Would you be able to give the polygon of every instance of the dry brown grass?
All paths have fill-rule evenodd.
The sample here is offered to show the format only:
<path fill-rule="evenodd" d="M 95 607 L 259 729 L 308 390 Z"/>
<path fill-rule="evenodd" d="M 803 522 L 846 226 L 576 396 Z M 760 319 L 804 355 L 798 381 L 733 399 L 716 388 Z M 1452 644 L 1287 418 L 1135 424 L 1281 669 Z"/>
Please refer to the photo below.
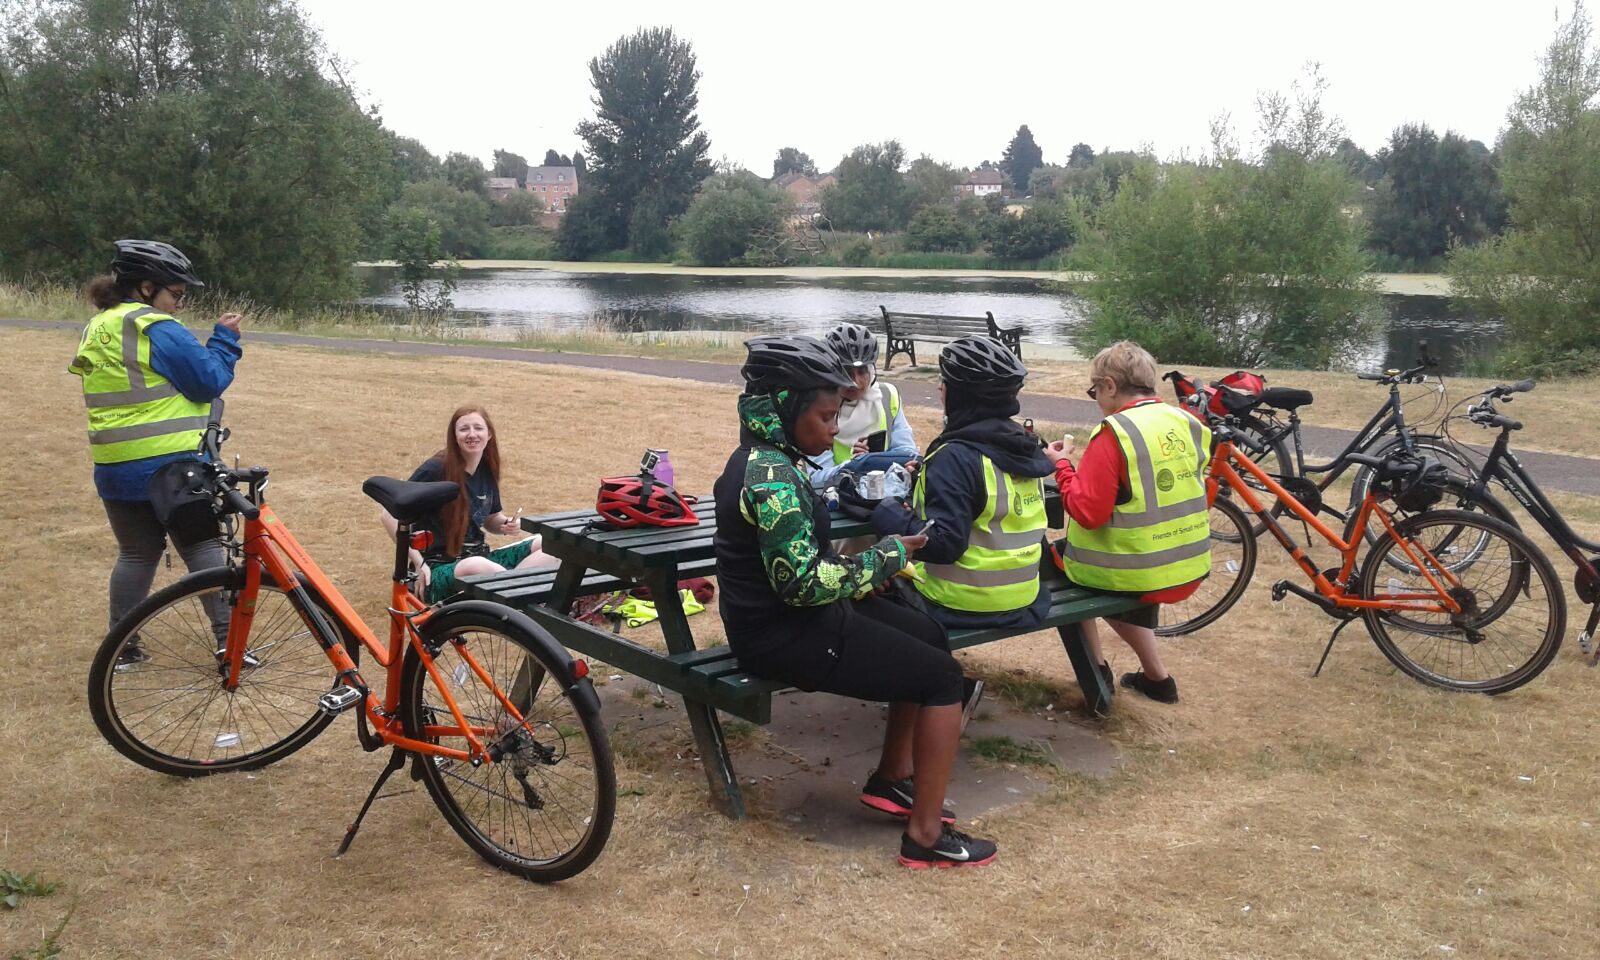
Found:
<path fill-rule="evenodd" d="M 0 689 L 0 866 L 62 882 L 63 892 L 0 915 L 0 956 L 34 947 L 74 897 L 80 905 L 62 940 L 69 957 L 807 956 L 1053 957 L 1090 951 L 1110 957 L 1593 957 L 1600 938 L 1590 897 L 1600 886 L 1600 751 L 1588 722 L 1596 679 L 1569 650 L 1532 685 L 1500 699 L 1441 694 L 1396 675 L 1358 632 L 1348 630 L 1322 678 L 1307 677 L 1330 623 L 1304 606 L 1271 607 L 1265 586 L 1289 568 L 1270 552 L 1250 596 L 1220 627 L 1168 645 L 1186 699 L 1176 708 L 1120 697 L 1105 732 L 1125 754 L 1125 766 L 1105 782 L 1062 776 L 1048 798 L 990 818 L 978 829 L 1002 843 L 1000 863 L 969 875 L 914 875 L 893 864 L 891 825 L 878 846 L 850 850 L 805 843 L 776 818 L 732 824 L 709 810 L 699 769 L 677 760 L 670 745 L 619 751 L 619 818 L 608 852 L 583 876 L 553 888 L 531 886 L 487 868 L 448 830 L 420 790 L 380 802 L 346 859 L 328 858 L 383 759 L 358 753 L 346 719 L 301 753 L 259 773 L 180 783 L 127 763 L 98 738 L 84 705 L 84 676 L 102 630 L 112 544 L 91 485 L 76 382 L 63 372 L 72 333 L 0 331 L 4 376 L 13 387 L 0 475 L 6 667 Z M 630 467 L 644 445 L 668 446 L 687 489 L 708 488 L 734 439 L 730 391 L 592 371 L 250 346 L 229 399 L 234 451 L 273 468 L 276 508 L 365 614 L 376 617 L 388 548 L 358 485 L 370 472 L 403 472 L 432 450 L 450 408 L 471 399 L 491 407 L 508 457 L 507 505 L 534 511 L 583 505 L 601 473 Z M 982 647 L 969 660 L 986 673 L 1016 668 L 1070 690 L 1071 670 L 1051 634 Z M 911 411 L 921 440 L 935 429 L 928 411 Z M 379 919 L 357 913 L 398 893 Z M 708 615 L 694 623 L 708 641 L 720 631 Z M 1594 504 L 1572 500 L 1593 532 Z"/>

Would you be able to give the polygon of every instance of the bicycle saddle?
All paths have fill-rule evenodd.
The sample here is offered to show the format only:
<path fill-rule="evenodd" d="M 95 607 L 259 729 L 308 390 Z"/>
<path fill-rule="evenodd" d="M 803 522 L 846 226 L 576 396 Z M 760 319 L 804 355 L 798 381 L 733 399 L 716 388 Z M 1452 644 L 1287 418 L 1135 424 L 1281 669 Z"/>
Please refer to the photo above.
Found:
<path fill-rule="evenodd" d="M 1287 410 L 1293 410 L 1313 403 L 1313 393 L 1307 390 L 1287 387 L 1269 387 L 1262 392 L 1261 401 L 1264 405 L 1278 409 Z"/>
<path fill-rule="evenodd" d="M 456 499 L 460 492 L 458 485 L 450 481 L 430 482 L 414 482 L 379 476 L 368 478 L 362 485 L 362 492 L 383 506 L 398 522 L 407 523 L 420 519 Z"/>

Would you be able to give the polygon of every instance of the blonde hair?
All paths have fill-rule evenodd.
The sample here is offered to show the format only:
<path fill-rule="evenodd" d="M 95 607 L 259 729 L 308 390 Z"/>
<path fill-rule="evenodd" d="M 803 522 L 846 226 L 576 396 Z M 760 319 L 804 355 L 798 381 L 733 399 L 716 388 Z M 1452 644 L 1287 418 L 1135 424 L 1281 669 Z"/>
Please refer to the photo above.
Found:
<path fill-rule="evenodd" d="M 1093 359 L 1091 367 L 1091 378 L 1112 378 L 1118 394 L 1128 394 L 1138 391 L 1148 394 L 1155 394 L 1156 370 L 1155 361 L 1150 353 L 1133 341 L 1124 340 L 1113 344 L 1100 351 Z"/>

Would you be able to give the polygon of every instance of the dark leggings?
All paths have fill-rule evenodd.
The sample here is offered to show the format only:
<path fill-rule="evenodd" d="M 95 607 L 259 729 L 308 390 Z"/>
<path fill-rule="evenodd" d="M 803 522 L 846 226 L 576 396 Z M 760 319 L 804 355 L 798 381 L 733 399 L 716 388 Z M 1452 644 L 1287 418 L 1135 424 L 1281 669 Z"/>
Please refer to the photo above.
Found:
<path fill-rule="evenodd" d="M 109 619 L 112 626 L 148 595 L 167 542 L 167 532 L 148 501 L 120 501 L 102 500 L 118 545 L 118 556 L 109 581 Z M 178 549 L 189 571 L 224 565 L 226 559 L 221 543 L 215 539 Z M 220 624 L 219 640 L 225 637 L 226 619 L 213 594 L 204 604 L 215 625 Z"/>
<path fill-rule="evenodd" d="M 873 595 L 859 601 L 842 601 L 836 615 L 818 618 L 807 633 L 759 657 L 739 656 L 745 668 L 758 676 L 814 690 L 870 701 L 940 706 L 961 703 L 963 690 L 961 666 L 949 652 L 945 630 L 921 611 L 893 599 Z"/>

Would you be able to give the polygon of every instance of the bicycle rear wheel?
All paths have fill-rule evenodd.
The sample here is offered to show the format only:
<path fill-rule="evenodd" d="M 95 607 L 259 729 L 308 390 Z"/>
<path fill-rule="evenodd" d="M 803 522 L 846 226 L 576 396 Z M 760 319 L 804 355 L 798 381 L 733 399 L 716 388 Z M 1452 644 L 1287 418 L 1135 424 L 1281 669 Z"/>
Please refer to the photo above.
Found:
<path fill-rule="evenodd" d="M 1418 556 L 1433 543 L 1448 542 L 1477 544 L 1470 559 L 1458 555 L 1425 563 L 1434 579 L 1450 585 L 1449 595 L 1464 608 L 1457 614 L 1364 609 L 1364 623 L 1377 646 L 1396 667 L 1421 682 L 1449 689 L 1494 694 L 1511 690 L 1535 678 L 1555 657 L 1564 634 L 1566 610 L 1564 591 L 1548 559 L 1519 529 L 1475 512 L 1444 510 L 1420 514 L 1397 523 L 1396 531 Z M 1413 562 L 1392 563 L 1391 554 L 1405 554 L 1400 541 L 1385 531 L 1363 562 L 1356 593 L 1362 599 L 1379 600 L 1401 594 L 1427 594 L 1435 590 Z"/>
<path fill-rule="evenodd" d="M 599 717 L 598 703 L 587 680 L 565 683 L 573 668 L 564 650 L 528 617 L 494 605 L 465 602 L 441 610 L 423 629 L 424 644 L 438 650 L 431 663 L 470 725 L 495 731 L 480 737 L 499 757 L 477 765 L 439 756 L 417 755 L 416 768 L 447 822 L 479 855 L 498 868 L 537 882 L 559 881 L 578 874 L 595 860 L 607 842 L 614 818 L 616 790 L 611 749 Z M 401 718 L 409 737 L 465 750 L 468 745 L 434 679 L 414 647 L 408 651 L 401 682 Z M 501 694 L 516 707 L 522 722 L 505 707 Z"/>
<path fill-rule="evenodd" d="M 1178 636 L 1194 632 L 1216 621 L 1242 597 L 1252 577 L 1257 558 L 1258 542 L 1250 532 L 1250 523 L 1242 509 L 1219 493 L 1209 512 L 1212 571 L 1192 596 L 1180 602 L 1160 605 L 1160 622 L 1155 631 L 1158 636 Z"/>
<path fill-rule="evenodd" d="M 242 567 L 219 567 L 193 573 L 148 597 L 112 628 L 93 661 L 88 682 L 88 701 L 95 724 L 107 741 L 123 755 L 145 767 L 170 775 L 190 777 L 263 767 L 292 753 L 316 737 L 333 719 L 318 709 L 318 698 L 335 685 L 333 668 L 301 602 L 263 575 L 247 650 L 255 665 L 243 667 L 237 689 L 225 689 L 218 653 L 245 578 Z M 317 614 L 336 627 L 338 622 L 315 594 L 309 594 Z M 352 658 L 358 656 L 359 642 L 348 636 L 342 638 Z"/>

